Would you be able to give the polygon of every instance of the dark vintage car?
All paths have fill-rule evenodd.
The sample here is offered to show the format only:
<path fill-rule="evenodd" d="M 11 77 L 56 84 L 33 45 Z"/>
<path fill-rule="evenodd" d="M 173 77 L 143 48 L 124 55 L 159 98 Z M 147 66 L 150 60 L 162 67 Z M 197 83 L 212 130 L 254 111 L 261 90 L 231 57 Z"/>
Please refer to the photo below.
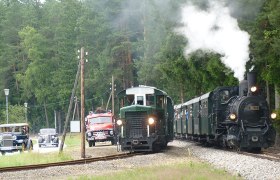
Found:
<path fill-rule="evenodd" d="M 21 152 L 27 150 L 31 150 L 33 149 L 33 145 L 32 141 L 29 136 L 29 125 L 26 123 L 16 123 L 12 124 L 1 124 L 0 127 L 0 150 L 2 155 L 3 155 L 8 152 L 12 152 L 19 151 Z"/>
<path fill-rule="evenodd" d="M 45 129 L 40 129 L 40 132 L 38 133 L 39 137 L 38 138 L 38 143 L 39 147 L 46 146 L 54 146 L 58 147 L 59 143 L 59 138 L 55 128 L 43 128 Z"/>

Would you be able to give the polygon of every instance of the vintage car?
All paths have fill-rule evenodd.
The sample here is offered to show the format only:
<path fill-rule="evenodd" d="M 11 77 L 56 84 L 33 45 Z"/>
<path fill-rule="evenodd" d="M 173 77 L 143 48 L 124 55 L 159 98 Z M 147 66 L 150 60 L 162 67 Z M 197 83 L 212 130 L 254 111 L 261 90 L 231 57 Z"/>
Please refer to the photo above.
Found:
<path fill-rule="evenodd" d="M 54 146 L 58 147 L 59 143 L 59 140 L 58 133 L 56 133 L 56 129 L 54 128 L 43 128 L 45 129 L 40 129 L 40 132 L 37 134 L 39 135 L 38 139 L 38 143 L 39 147 L 46 146 Z"/>
<path fill-rule="evenodd" d="M 1 124 L 0 127 L 0 150 L 2 155 L 5 155 L 5 153 L 10 152 L 20 151 L 21 152 L 27 150 L 33 150 L 33 143 L 29 136 L 29 125 L 26 123 L 16 123 L 12 124 Z"/>

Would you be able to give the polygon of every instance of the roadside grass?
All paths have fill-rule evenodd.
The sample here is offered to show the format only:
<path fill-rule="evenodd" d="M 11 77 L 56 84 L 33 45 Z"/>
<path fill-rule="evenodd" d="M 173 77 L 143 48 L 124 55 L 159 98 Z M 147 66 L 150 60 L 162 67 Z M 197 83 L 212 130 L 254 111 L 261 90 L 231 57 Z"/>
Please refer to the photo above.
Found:
<path fill-rule="evenodd" d="M 72 160 L 72 157 L 69 155 L 65 153 L 60 153 L 62 154 L 56 153 L 45 153 L 43 154 L 31 152 L 25 153 L 26 152 L 23 153 L 15 154 L 11 156 L 5 155 L 6 156 L 1 156 L 1 162 L 0 167 L 6 167 L 21 166 L 35 164 L 42 164 L 56 162 L 71 160 Z"/>
<path fill-rule="evenodd" d="M 186 180 L 190 179 L 193 180 L 225 180 L 223 179 L 232 180 L 241 180 L 242 178 L 238 176 L 234 176 L 226 172 L 226 171 L 213 168 L 212 166 L 206 163 L 202 163 L 198 161 L 192 161 L 194 160 L 184 163 L 174 163 L 166 165 L 154 166 L 145 167 L 114 172 L 107 173 L 99 176 L 92 176 L 88 175 L 88 176 L 83 175 L 76 178 L 70 177 L 67 179 L 84 180 L 112 180 L 110 179 L 125 180 L 127 179 L 132 180 L 143 180 L 141 179 L 150 180 Z"/>
<path fill-rule="evenodd" d="M 80 137 L 81 137 L 79 133 L 75 134 L 71 133 L 73 134 L 67 134 L 66 138 L 65 139 L 65 143 L 68 147 L 64 149 L 62 153 L 55 152 L 49 153 L 28 152 L 26 152 L 10 155 L 1 156 L 0 158 L 1 164 L 0 162 L 0 167 L 6 167 L 21 166 L 35 164 L 43 164 L 48 163 L 65 161 L 69 160 L 73 160 L 72 156 L 71 155 L 71 149 L 74 149 L 80 147 L 81 143 Z M 36 143 L 36 141 L 34 141 L 34 146 Z"/>

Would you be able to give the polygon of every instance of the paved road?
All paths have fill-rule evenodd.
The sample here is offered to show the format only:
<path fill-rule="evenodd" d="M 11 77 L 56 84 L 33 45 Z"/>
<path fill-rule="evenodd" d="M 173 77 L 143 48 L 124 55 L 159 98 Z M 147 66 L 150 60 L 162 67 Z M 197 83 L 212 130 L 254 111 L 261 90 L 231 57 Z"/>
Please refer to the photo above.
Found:
<path fill-rule="evenodd" d="M 33 146 L 33 151 L 31 152 L 46 153 L 55 152 L 59 152 L 60 141 L 59 140 L 59 145 L 58 147 L 52 146 L 46 146 L 38 147 L 38 140 L 33 138 L 32 140 L 34 145 Z M 13 155 L 17 154 L 21 154 L 20 153 L 18 150 L 17 152 L 9 153 L 8 152 L 4 155 L 7 156 Z M 66 146 L 68 145 L 64 144 L 64 148 L 68 147 Z M 26 153 L 27 153 L 27 151 L 23 152 Z M 2 156 L 1 154 L 0 152 L 0 156 Z"/>

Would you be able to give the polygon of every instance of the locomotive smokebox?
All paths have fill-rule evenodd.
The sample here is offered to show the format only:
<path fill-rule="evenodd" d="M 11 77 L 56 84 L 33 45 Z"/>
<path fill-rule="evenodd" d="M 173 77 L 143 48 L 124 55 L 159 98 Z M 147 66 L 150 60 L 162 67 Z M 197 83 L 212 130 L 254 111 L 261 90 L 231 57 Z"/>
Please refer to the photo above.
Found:
<path fill-rule="evenodd" d="M 248 89 L 248 94 L 246 95 L 251 96 L 257 94 L 257 90 L 256 77 L 256 73 L 254 72 L 249 72 L 247 73 Z"/>

